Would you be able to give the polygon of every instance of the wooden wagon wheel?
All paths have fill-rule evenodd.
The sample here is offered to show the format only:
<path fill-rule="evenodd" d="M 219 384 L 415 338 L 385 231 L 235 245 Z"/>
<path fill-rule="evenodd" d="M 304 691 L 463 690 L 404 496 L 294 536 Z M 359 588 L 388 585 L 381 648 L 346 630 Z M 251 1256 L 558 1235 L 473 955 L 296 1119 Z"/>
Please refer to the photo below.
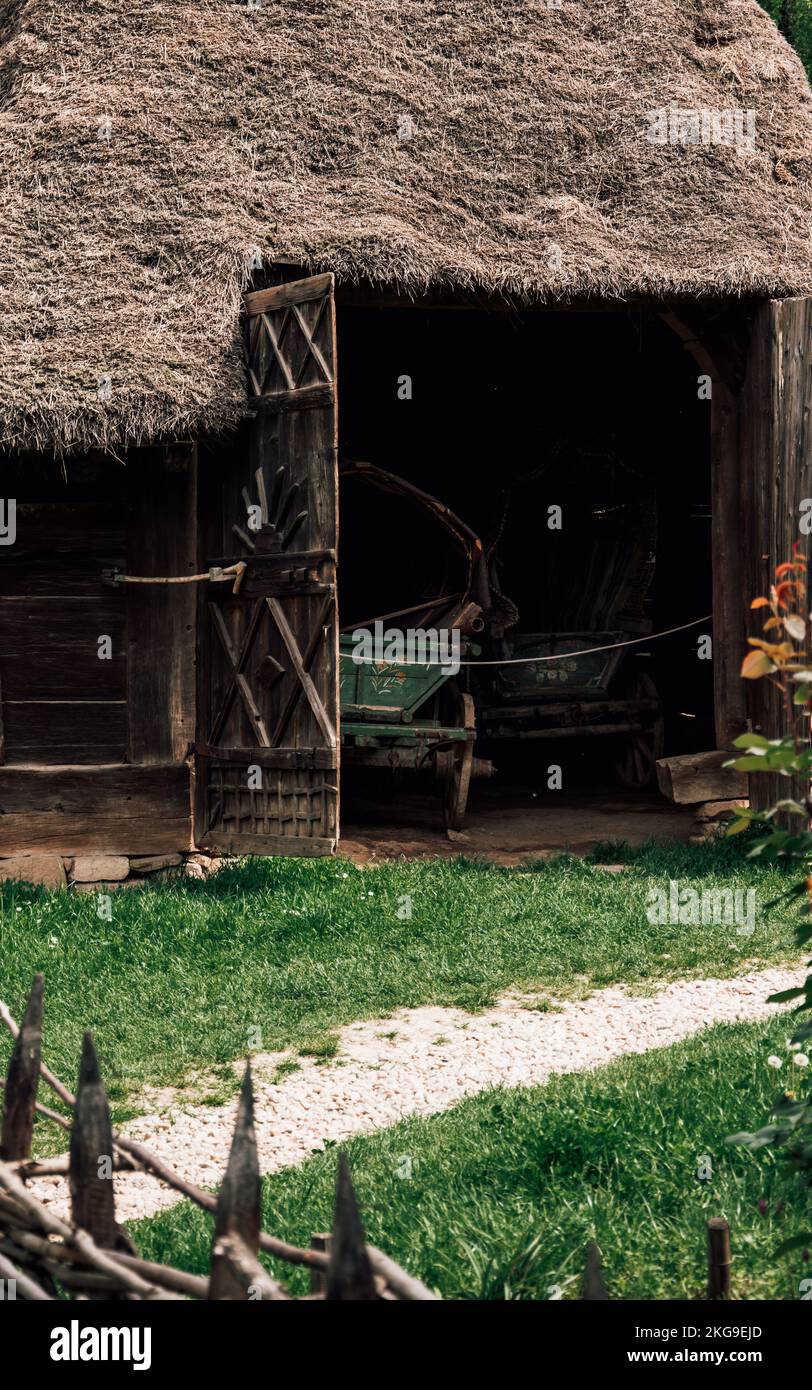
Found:
<path fill-rule="evenodd" d="M 663 756 L 664 748 L 664 719 L 660 708 L 653 714 L 651 728 L 624 736 L 624 746 L 621 755 L 614 760 L 615 774 L 623 786 L 633 790 L 645 790 L 656 780 L 656 761 Z M 636 672 L 625 699 L 660 700 L 653 681 L 645 672 Z"/>
<path fill-rule="evenodd" d="M 435 759 L 435 767 L 441 790 L 445 828 L 458 831 L 463 827 L 467 804 L 474 758 L 474 739 L 455 742 L 453 746 L 438 753 Z M 475 731 L 475 708 L 473 698 L 470 693 L 456 691 L 456 716 L 453 722 L 459 727 L 471 732 Z"/>

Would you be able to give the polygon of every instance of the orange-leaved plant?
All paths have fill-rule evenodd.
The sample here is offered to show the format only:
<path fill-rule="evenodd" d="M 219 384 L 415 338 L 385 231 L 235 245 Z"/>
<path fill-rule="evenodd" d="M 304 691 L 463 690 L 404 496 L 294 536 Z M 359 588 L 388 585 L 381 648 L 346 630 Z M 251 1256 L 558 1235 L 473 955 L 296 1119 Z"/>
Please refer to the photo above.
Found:
<path fill-rule="evenodd" d="M 741 734 L 733 744 L 744 752 L 727 765 L 749 773 L 769 772 L 794 781 L 793 794 L 779 800 L 769 810 L 742 809 L 728 828 L 728 835 L 755 828 L 761 831 L 749 851 L 750 858 L 790 861 L 800 868 L 802 877 L 775 901 L 800 900 L 801 912 L 796 935 L 800 946 L 812 940 L 812 834 L 810 830 L 812 807 L 809 790 L 812 750 L 810 746 L 810 713 L 812 709 L 812 665 L 809 654 L 811 616 L 807 610 L 807 566 L 796 543 L 792 560 L 778 565 L 768 596 L 754 599 L 750 609 L 767 611 L 763 637 L 747 639 L 752 650 L 745 656 L 740 674 L 747 680 L 768 679 L 780 690 L 785 720 L 785 733 L 775 740 L 756 733 Z M 768 1123 L 755 1133 L 741 1132 L 728 1140 L 756 1150 L 768 1145 L 780 1146 L 809 1179 L 812 1175 L 812 1094 L 785 1089 L 774 1102 Z M 770 996 L 771 1003 L 801 999 L 795 1014 L 801 1016 L 788 1045 L 792 1062 L 809 1076 L 805 1042 L 812 1037 L 812 973 L 801 987 Z M 808 1232 L 785 1243 L 782 1250 L 811 1244 L 812 1234 Z"/>

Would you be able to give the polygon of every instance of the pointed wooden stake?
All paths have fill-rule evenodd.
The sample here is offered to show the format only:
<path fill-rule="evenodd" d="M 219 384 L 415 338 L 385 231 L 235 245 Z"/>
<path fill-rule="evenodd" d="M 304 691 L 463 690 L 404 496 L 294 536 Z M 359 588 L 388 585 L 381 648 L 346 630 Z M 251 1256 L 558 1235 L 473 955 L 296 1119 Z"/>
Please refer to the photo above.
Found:
<path fill-rule="evenodd" d="M 253 1086 L 250 1063 L 246 1067 L 240 1094 L 234 1132 L 226 1172 L 220 1187 L 215 1222 L 215 1236 L 226 1233 L 236 1233 L 255 1251 L 259 1249 L 261 1188 L 254 1122 Z"/>
<path fill-rule="evenodd" d="M 279 1300 L 287 1297 L 281 1286 L 269 1276 L 257 1259 L 260 1239 L 261 1203 L 261 1183 L 254 1125 L 254 1108 L 251 1069 L 248 1063 L 244 1076 L 227 1168 L 218 1196 L 211 1259 L 208 1298 L 212 1300 Z"/>
<path fill-rule="evenodd" d="M 582 1300 L 589 1301 L 597 1301 L 610 1299 L 603 1279 L 601 1251 L 595 1241 L 590 1241 L 587 1248 L 587 1254 L 582 1293 Z"/>
<path fill-rule="evenodd" d="M 725 1218 L 717 1217 L 707 1220 L 708 1280 L 707 1296 L 709 1300 L 717 1300 L 729 1298 L 731 1290 L 731 1256 L 729 1224 Z"/>
<path fill-rule="evenodd" d="M 74 1224 L 88 1232 L 99 1247 L 111 1249 L 116 1246 L 118 1234 L 116 1223 L 113 1181 L 113 1138 L 108 1103 L 99 1068 L 91 1033 L 87 1031 L 84 1035 L 69 1153 L 69 1180 Z"/>
<path fill-rule="evenodd" d="M 332 1238 L 326 1285 L 327 1300 L 357 1301 L 378 1298 L 373 1271 L 366 1247 L 365 1237 L 346 1155 L 343 1150 L 339 1154 Z"/>
<path fill-rule="evenodd" d="M 43 1004 L 43 975 L 39 972 L 34 978 L 21 1028 L 15 1041 L 8 1069 L 4 1097 L 2 1132 L 0 1139 L 0 1158 L 8 1161 L 30 1158 L 37 1093 L 40 1071 Z"/>

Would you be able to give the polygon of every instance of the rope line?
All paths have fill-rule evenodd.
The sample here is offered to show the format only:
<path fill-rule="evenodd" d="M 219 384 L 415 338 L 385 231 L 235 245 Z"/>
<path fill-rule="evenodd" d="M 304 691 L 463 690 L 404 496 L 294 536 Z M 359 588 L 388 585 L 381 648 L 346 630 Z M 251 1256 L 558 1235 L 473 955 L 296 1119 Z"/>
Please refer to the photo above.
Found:
<path fill-rule="evenodd" d="M 135 576 L 119 572 L 114 573 L 111 577 L 114 584 L 128 583 L 133 584 L 181 584 L 201 582 L 220 582 L 234 577 L 233 593 L 238 594 L 247 565 L 245 561 L 240 561 L 226 568 L 213 567 L 205 573 L 184 576 L 162 577 Z"/>
<path fill-rule="evenodd" d="M 552 655 L 453 662 L 456 667 L 482 667 L 536 664 L 566 659 L 643 644 L 690 629 L 713 619 L 711 613 L 690 622 L 658 632 L 635 638 Z M 210 570 L 202 574 L 174 577 L 148 577 L 116 573 L 112 576 L 114 583 L 170 584 L 209 581 L 220 581 L 234 576 L 233 592 L 238 594 L 247 564 L 241 561 L 226 568 Z M 354 664 L 383 664 L 401 666 L 451 665 L 453 663 L 426 662 L 369 657 L 357 657 L 353 655 Z"/>
<path fill-rule="evenodd" d="M 452 664 L 462 667 L 504 666 L 518 664 L 525 665 L 551 661 L 560 661 L 568 658 L 637 645 L 653 641 L 663 637 L 687 630 L 712 619 L 711 613 L 690 622 L 659 632 L 640 637 L 555 655 L 498 659 L 478 661 L 463 661 Z M 453 663 L 420 662 L 384 659 L 387 664 L 401 666 L 450 665 Z M 358 664 L 379 664 L 376 658 L 361 657 L 356 659 L 353 655 L 353 660 Z"/>

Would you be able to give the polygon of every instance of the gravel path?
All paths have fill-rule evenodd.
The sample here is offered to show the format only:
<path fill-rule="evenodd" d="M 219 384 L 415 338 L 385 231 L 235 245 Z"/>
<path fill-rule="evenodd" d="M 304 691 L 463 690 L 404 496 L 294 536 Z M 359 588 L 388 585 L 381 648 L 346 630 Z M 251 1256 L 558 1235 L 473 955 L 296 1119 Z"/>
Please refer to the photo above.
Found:
<path fill-rule="evenodd" d="M 291 1054 L 263 1054 L 255 1057 L 256 1130 L 263 1173 L 300 1162 L 325 1143 L 388 1127 L 409 1114 L 431 1114 L 451 1107 L 463 1097 L 494 1086 L 531 1086 L 545 1082 L 551 1075 L 591 1069 L 620 1056 L 671 1044 L 715 1022 L 758 1019 L 774 1012 L 777 1006 L 765 1004 L 766 995 L 802 983 L 806 973 L 800 966 L 793 970 L 771 969 L 732 979 L 679 981 L 662 986 L 653 997 L 631 998 L 622 987 L 605 988 L 583 1001 L 562 1003 L 558 1012 L 540 1012 L 527 1007 L 529 1001 L 512 995 L 478 1016 L 442 1007 L 402 1011 L 387 1019 L 352 1024 L 341 1032 L 338 1058 L 327 1066 L 302 1057 L 301 1069 L 273 1082 L 279 1063 Z M 180 1090 L 152 1091 L 144 1093 L 145 1115 L 123 1126 L 124 1133 L 145 1143 L 185 1177 L 205 1187 L 217 1187 L 226 1164 L 237 1100 L 223 1107 L 193 1106 Z M 126 1221 L 146 1216 L 179 1200 L 148 1175 L 128 1174 L 116 1178 L 118 1220 Z M 62 1213 L 66 1212 L 66 1185 L 61 1178 L 40 1178 L 31 1183 L 32 1191 Z"/>

